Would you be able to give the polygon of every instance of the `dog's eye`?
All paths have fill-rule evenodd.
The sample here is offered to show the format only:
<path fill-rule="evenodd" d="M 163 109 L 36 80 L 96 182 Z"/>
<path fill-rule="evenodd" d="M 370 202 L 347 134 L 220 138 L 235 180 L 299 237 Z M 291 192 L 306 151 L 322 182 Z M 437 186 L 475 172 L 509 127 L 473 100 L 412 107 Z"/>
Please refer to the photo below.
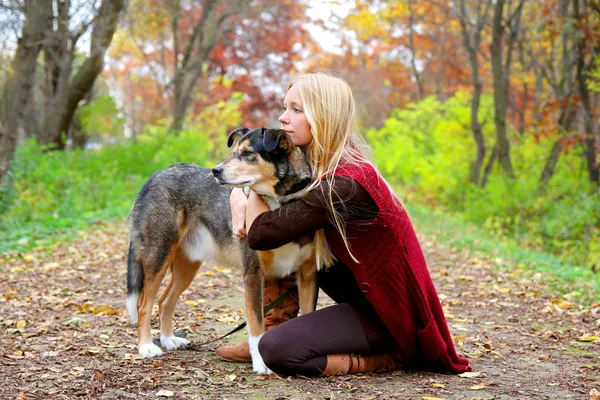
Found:
<path fill-rule="evenodd" d="M 241 151 L 240 155 L 244 157 L 248 157 L 253 155 L 253 152 L 249 150 L 245 150 Z"/>

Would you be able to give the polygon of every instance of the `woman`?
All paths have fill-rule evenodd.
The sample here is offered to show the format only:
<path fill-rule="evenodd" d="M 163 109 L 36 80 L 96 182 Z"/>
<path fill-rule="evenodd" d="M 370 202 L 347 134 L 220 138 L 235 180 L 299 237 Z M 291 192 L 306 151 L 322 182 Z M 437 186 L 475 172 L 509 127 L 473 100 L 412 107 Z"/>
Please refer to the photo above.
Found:
<path fill-rule="evenodd" d="M 300 200 L 273 211 L 253 192 L 247 200 L 237 192 L 232 193 L 232 212 L 237 233 L 243 235 L 243 224 L 235 223 L 245 216 L 249 247 L 258 250 L 274 249 L 302 236 L 314 233 L 319 285 L 338 304 L 287 321 L 269 330 L 259 341 L 259 350 L 267 367 L 278 374 L 312 376 L 344 374 L 396 368 L 400 366 L 424 368 L 460 373 L 471 370 L 468 361 L 456 354 L 437 293 L 431 280 L 419 243 L 404 207 L 360 149 L 366 148 L 355 128 L 354 117 L 355 104 L 350 88 L 342 79 L 322 73 L 304 75 L 289 84 L 279 121 L 296 146 L 305 147 L 313 168 L 313 180 L 310 191 Z"/>

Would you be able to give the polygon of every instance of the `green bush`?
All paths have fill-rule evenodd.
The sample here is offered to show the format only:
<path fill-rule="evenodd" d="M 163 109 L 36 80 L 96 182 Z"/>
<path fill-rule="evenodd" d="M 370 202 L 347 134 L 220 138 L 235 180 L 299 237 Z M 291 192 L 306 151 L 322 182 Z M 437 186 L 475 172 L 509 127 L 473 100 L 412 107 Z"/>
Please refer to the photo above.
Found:
<path fill-rule="evenodd" d="M 72 228 L 83 228 L 91 222 L 101 219 L 118 217 L 127 215 L 138 191 L 145 180 L 156 171 L 178 162 L 191 162 L 204 166 L 214 165 L 210 158 L 213 145 L 199 132 L 183 131 L 177 136 L 169 135 L 165 126 L 147 127 L 147 132 L 136 142 L 107 145 L 98 150 L 77 150 L 65 152 L 52 151 L 46 152 L 31 139 L 18 147 L 7 183 L 1 188 L 0 211 L 0 228 L 3 238 L 0 244 L 0 251 L 17 248 L 19 243 L 25 245 L 49 235 Z"/>
<path fill-rule="evenodd" d="M 407 203 L 424 204 L 461 216 L 466 221 L 476 223 L 497 237 L 511 237 L 523 246 L 549 251 L 573 263 L 593 267 L 600 257 L 600 198 L 597 188 L 588 181 L 580 147 L 561 155 L 556 171 L 544 193 L 540 192 L 538 182 L 547 156 L 555 138 L 536 138 L 531 134 L 520 135 L 510 128 L 511 154 L 517 180 L 504 177 L 497 162 L 484 189 L 470 183 L 470 166 L 475 157 L 475 144 L 470 127 L 470 94 L 459 93 L 442 103 L 432 96 L 403 110 L 395 110 L 381 129 L 368 131 L 366 136 L 374 150 L 376 161 L 381 171 L 393 184 L 401 186 L 400 193 Z M 493 103 L 490 96 L 483 96 L 479 119 L 483 122 L 483 131 L 489 151 L 495 142 L 495 133 L 493 123 Z"/>

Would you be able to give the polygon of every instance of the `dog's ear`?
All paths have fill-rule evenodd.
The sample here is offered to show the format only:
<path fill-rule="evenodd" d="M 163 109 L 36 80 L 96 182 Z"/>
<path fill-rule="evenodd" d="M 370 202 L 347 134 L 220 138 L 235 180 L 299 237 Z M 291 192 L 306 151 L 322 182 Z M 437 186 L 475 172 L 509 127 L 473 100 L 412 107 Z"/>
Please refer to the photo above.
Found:
<path fill-rule="evenodd" d="M 234 144 L 233 143 L 246 133 L 250 130 L 249 129 L 244 127 L 240 127 L 235 129 L 230 133 L 229 134 L 227 142 L 227 146 L 230 147 Z"/>
<path fill-rule="evenodd" d="M 291 150 L 293 145 L 290 138 L 287 133 L 281 130 L 277 129 L 267 129 L 263 128 L 263 143 L 266 150 L 270 152 L 276 149 L 281 149 L 287 152 Z"/>

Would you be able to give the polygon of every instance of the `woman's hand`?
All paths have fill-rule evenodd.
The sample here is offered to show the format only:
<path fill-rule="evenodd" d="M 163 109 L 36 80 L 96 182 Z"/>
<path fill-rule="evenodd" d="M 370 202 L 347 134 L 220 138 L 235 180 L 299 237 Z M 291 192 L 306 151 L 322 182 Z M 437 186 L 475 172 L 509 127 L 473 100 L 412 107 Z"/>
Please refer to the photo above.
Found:
<path fill-rule="evenodd" d="M 246 196 L 241 188 L 233 188 L 230 195 L 230 205 L 232 217 L 232 234 L 240 238 L 246 238 L 246 212 L 248 201 Z"/>

